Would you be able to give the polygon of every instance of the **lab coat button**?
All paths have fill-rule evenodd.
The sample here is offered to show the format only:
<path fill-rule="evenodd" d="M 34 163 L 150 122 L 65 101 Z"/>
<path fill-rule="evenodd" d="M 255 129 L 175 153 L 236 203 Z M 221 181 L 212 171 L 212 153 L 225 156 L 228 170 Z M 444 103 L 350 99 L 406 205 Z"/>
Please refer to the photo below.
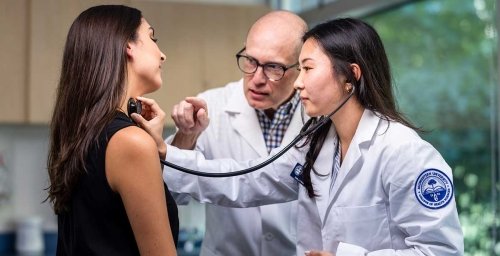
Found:
<path fill-rule="evenodd" d="M 272 241 L 274 239 L 274 235 L 271 233 L 266 233 L 265 236 L 265 240 L 268 241 Z"/>

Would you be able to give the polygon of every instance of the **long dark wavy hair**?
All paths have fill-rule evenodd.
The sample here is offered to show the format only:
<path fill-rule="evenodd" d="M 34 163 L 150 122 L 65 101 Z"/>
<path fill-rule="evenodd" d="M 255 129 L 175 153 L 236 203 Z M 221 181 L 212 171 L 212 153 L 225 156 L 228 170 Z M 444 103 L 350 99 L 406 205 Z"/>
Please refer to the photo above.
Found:
<path fill-rule="evenodd" d="M 94 145 L 106 125 L 110 123 L 122 103 L 126 91 L 127 67 L 126 47 L 128 42 L 137 40 L 137 30 L 141 23 L 142 14 L 138 9 L 119 5 L 103 5 L 89 8 L 80 14 L 73 23 L 68 33 L 64 50 L 61 73 L 57 91 L 57 96 L 50 126 L 50 146 L 48 156 L 47 165 L 50 182 L 48 189 L 48 197 L 56 214 L 69 210 L 69 203 L 71 199 L 73 190 L 79 179 L 86 171 L 85 163 L 90 147 Z"/>
<path fill-rule="evenodd" d="M 304 34 L 303 41 L 314 39 L 332 62 L 334 77 L 340 77 L 345 78 L 346 82 L 355 86 L 355 96 L 363 107 L 372 111 L 381 118 L 401 123 L 415 130 L 421 130 L 416 127 L 398 111 L 393 94 L 389 62 L 381 39 L 373 27 L 359 19 L 349 18 L 341 18 L 328 21 L 318 25 Z M 315 174 L 320 175 L 313 167 L 315 161 L 322 147 L 332 123 L 330 123 L 320 128 L 317 132 L 313 133 L 306 138 L 304 145 L 311 144 L 306 156 L 304 170 L 304 184 L 310 198 L 316 197 L 311 180 L 311 169 Z M 350 65 L 354 63 L 358 64 L 362 72 L 361 78 L 357 81 Z M 311 123 L 318 122 L 315 117 Z"/>

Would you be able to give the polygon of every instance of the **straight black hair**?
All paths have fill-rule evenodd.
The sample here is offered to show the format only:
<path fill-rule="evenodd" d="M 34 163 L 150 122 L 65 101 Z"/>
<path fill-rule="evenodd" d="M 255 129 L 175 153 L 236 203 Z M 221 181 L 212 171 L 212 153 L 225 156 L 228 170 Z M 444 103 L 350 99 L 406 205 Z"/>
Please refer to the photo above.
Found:
<path fill-rule="evenodd" d="M 389 62 L 382 41 L 374 28 L 361 20 L 352 18 L 339 18 L 322 23 L 309 30 L 303 37 L 303 42 L 314 39 L 331 61 L 333 68 L 334 77 L 342 77 L 346 79 L 346 83 L 351 83 L 355 88 L 355 96 L 364 108 L 372 111 L 382 119 L 399 122 L 415 130 L 420 130 L 412 124 L 398 111 L 393 92 Z M 315 174 L 321 175 L 314 170 L 313 166 L 331 126 L 331 122 L 308 137 L 303 145 L 310 143 L 310 148 L 306 155 L 306 161 L 304 167 L 304 181 L 309 197 L 316 197 L 311 181 L 310 175 L 311 169 Z M 356 79 L 351 67 L 353 63 L 359 65 L 362 74 L 360 79 Z"/>

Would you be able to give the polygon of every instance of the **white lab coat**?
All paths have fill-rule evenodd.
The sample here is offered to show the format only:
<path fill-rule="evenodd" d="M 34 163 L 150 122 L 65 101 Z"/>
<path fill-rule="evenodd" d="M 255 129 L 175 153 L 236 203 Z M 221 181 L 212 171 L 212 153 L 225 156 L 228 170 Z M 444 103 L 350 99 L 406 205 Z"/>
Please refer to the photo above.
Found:
<path fill-rule="evenodd" d="M 240 209 L 230 208 L 213 205 L 206 205 L 206 231 L 202 246 L 201 255 L 207 256 L 218 255 L 244 256 L 251 255 L 273 256 L 278 255 L 295 255 L 296 233 L 296 215 L 297 201 L 294 202 Z M 224 87 L 206 91 L 198 96 L 206 100 L 210 119 L 210 123 L 208 127 L 197 140 L 196 150 L 200 152 L 208 159 L 229 158 L 241 161 L 269 156 L 255 110 L 249 106 L 243 92 L 243 80 L 229 84 Z M 187 187 L 200 182 L 196 176 L 185 176 L 181 181 L 179 176 L 169 172 L 164 172 L 164 179 L 172 192 L 183 192 L 182 187 Z M 282 144 L 288 143 L 297 135 L 302 125 L 302 120 L 299 105 L 284 136 Z M 211 186 L 218 186 L 220 179 L 205 179 L 204 182 L 208 192 Z M 184 195 L 177 195 L 173 194 L 179 204 L 185 204 Z"/>
<path fill-rule="evenodd" d="M 259 171 L 239 177 L 218 179 L 220 186 L 207 187 L 202 183 L 176 188 L 192 195 L 202 201 L 234 207 L 246 207 L 299 199 L 297 218 L 297 255 L 303 255 L 306 250 L 322 250 L 332 252 L 339 256 L 370 255 L 434 255 L 438 256 L 463 255 L 463 237 L 452 190 L 446 190 L 450 202 L 438 209 L 429 209 L 417 200 L 417 192 L 422 191 L 415 186 L 420 183 L 421 174 L 428 174 L 430 169 L 436 169 L 452 180 L 451 169 L 436 150 L 428 143 L 424 141 L 412 130 L 398 123 L 384 121 L 370 111 L 365 110 L 338 174 L 330 195 L 326 195 L 320 191 L 320 196 L 328 196 L 326 207 L 322 208 L 315 202 L 325 198 L 311 199 L 307 196 L 306 188 L 289 176 L 296 163 L 303 163 L 306 148 L 298 149 L 293 148 L 272 164 Z M 168 146 L 166 160 L 194 169 L 213 172 L 239 169 L 256 164 L 263 159 L 244 162 L 236 162 L 228 159 L 208 161 L 202 155 L 192 151 L 184 151 Z M 331 169 L 333 161 L 335 131 L 333 125 L 315 164 L 317 170 L 324 173 Z M 190 179 L 189 175 L 167 168 L 164 173 L 174 172 L 181 180 Z M 313 184 L 321 178 L 311 176 Z M 320 212 L 324 212 L 324 216 L 320 216 Z"/>

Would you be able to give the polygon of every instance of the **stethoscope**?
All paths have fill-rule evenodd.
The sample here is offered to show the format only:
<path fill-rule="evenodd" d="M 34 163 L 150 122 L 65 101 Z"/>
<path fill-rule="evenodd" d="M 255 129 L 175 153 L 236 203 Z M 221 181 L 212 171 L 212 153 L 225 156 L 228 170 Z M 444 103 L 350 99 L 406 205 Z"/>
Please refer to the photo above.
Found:
<path fill-rule="evenodd" d="M 204 177 L 229 177 L 241 175 L 249 173 L 255 171 L 264 167 L 276 160 L 292 147 L 306 136 L 314 132 L 324 125 L 328 123 L 331 116 L 341 109 L 344 104 L 351 98 L 355 91 L 355 86 L 353 86 L 351 91 L 347 97 L 342 101 L 336 109 L 329 114 L 320 118 L 318 122 L 311 127 L 310 126 L 314 118 L 309 119 L 304 125 L 301 129 L 298 135 L 286 146 L 277 153 L 273 155 L 265 161 L 261 163 L 251 167 L 242 170 L 224 173 L 210 173 L 192 170 L 172 163 L 161 159 L 160 160 L 161 163 L 167 166 L 178 170 L 186 173 Z"/>

